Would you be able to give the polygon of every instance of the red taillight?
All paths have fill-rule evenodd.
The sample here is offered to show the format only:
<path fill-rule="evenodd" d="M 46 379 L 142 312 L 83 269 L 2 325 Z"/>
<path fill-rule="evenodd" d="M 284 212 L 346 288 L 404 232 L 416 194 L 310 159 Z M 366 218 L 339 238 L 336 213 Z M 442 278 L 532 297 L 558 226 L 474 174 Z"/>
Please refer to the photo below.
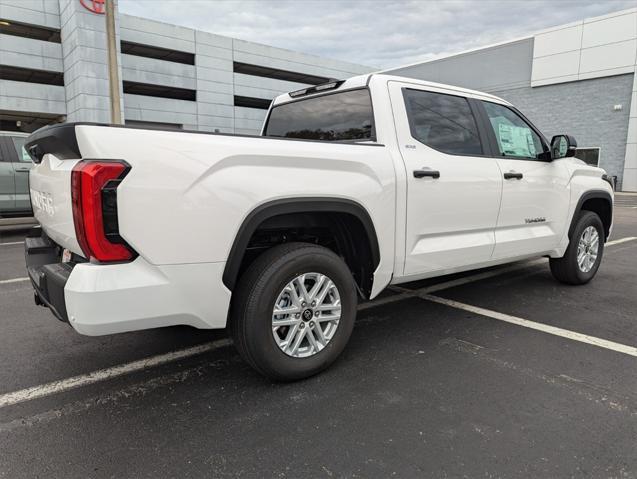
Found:
<path fill-rule="evenodd" d="M 71 182 L 73 215 L 77 240 L 82 250 L 88 259 L 104 262 L 126 261 L 132 259 L 134 254 L 123 241 L 113 242 L 110 238 L 118 237 L 117 231 L 107 237 L 104 220 L 105 208 L 115 208 L 116 216 L 116 206 L 103 204 L 104 192 L 113 188 L 104 188 L 109 183 L 121 180 L 129 168 L 127 164 L 115 161 L 83 160 L 76 164 L 72 172 Z"/>

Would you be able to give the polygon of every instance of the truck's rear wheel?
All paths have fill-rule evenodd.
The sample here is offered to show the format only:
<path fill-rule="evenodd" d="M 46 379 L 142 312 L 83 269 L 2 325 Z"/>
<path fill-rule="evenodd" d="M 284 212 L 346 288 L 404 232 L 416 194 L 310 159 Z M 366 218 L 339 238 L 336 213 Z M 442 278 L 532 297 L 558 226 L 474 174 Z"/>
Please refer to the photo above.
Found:
<path fill-rule="evenodd" d="M 604 229 L 601 219 L 596 213 L 589 211 L 582 211 L 573 230 L 568 247 L 563 258 L 550 258 L 550 268 L 553 275 L 560 282 L 576 285 L 588 283 L 595 275 L 601 262 L 604 248 Z"/>
<path fill-rule="evenodd" d="M 259 256 L 239 280 L 233 300 L 230 328 L 234 342 L 241 355 L 251 366 L 264 375 L 277 380 L 295 380 L 311 376 L 325 369 L 340 355 L 351 335 L 356 315 L 357 297 L 353 278 L 346 264 L 329 249 L 305 243 L 289 243 L 274 247 Z"/>

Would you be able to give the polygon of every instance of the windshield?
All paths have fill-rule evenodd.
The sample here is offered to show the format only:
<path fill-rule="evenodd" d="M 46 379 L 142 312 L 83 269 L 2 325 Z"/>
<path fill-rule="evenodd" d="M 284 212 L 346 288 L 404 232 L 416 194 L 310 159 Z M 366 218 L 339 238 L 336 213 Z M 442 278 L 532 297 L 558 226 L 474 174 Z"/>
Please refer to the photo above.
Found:
<path fill-rule="evenodd" d="M 372 104 L 368 89 L 357 89 L 286 103 L 272 108 L 263 136 L 331 141 L 346 140 L 374 140 Z"/>

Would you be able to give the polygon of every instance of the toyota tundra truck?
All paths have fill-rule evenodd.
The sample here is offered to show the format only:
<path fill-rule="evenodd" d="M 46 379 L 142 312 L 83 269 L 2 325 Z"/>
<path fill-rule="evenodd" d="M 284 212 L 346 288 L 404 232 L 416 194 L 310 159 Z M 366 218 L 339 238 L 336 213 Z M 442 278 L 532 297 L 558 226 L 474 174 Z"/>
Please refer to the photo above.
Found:
<path fill-rule="evenodd" d="M 270 107 L 260 136 L 180 131 L 161 131 L 134 127 L 81 123 L 58 124 L 36 131 L 25 144 L 36 165 L 30 172 L 30 196 L 38 226 L 25 239 L 26 264 L 37 302 L 83 335 L 101 335 L 176 325 L 227 329 L 242 357 L 260 373 L 277 380 L 295 380 L 313 375 L 329 366 L 343 350 L 353 330 L 358 302 L 373 299 L 387 286 L 542 256 L 548 257 L 552 274 L 558 281 L 574 285 L 589 282 L 597 273 L 612 226 L 613 190 L 605 171 L 575 159 L 576 143 L 570 135 L 556 135 L 549 143 L 535 126 L 507 101 L 485 93 L 384 74 L 370 74 L 310 87 L 277 97 Z"/>

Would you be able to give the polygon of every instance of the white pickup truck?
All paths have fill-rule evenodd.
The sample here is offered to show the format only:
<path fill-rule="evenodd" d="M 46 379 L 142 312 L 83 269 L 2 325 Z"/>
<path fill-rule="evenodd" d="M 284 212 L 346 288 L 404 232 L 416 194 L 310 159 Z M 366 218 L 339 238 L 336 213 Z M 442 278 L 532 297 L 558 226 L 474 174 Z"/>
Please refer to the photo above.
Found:
<path fill-rule="evenodd" d="M 382 74 L 371 74 L 319 85 L 280 96 L 271 104 L 261 136 L 165 131 L 94 124 L 62 124 L 43 128 L 27 138 L 27 150 L 37 164 L 30 174 L 30 192 L 35 215 L 40 224 L 26 240 L 26 261 L 37 304 L 44 305 L 82 334 L 98 335 L 174 325 L 229 329 L 241 356 L 261 373 L 279 380 L 299 379 L 317 373 L 333 362 L 343 350 L 353 329 L 358 301 L 372 299 L 390 285 L 541 256 L 549 257 L 552 274 L 563 283 L 586 284 L 597 272 L 612 225 L 613 191 L 605 172 L 573 158 L 576 144 L 570 135 L 555 136 L 549 144 L 538 130 L 508 102 L 485 93 Z"/>

